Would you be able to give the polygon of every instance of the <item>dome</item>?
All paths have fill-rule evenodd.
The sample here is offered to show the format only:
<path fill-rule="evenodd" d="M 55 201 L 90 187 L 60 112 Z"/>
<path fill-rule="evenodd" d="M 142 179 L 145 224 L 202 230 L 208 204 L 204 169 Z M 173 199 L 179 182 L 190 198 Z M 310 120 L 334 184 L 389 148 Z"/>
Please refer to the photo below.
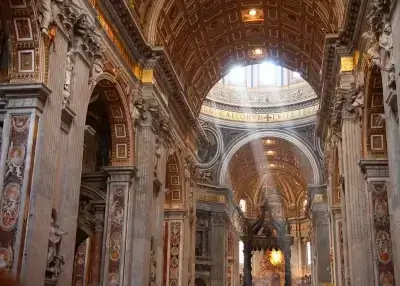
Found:
<path fill-rule="evenodd" d="M 235 67 L 211 89 L 202 107 L 201 112 L 203 117 L 224 122 L 243 123 L 277 123 L 292 120 L 312 120 L 319 106 L 319 101 L 317 95 L 309 84 L 303 79 L 299 73 L 294 72 L 270 62 L 241 67 Z"/>

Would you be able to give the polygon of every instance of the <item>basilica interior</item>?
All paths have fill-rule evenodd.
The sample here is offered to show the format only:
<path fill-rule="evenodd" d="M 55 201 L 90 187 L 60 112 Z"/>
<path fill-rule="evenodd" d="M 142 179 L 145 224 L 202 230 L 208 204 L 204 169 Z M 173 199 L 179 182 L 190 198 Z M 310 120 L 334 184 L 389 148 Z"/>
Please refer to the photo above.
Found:
<path fill-rule="evenodd" d="M 12 276 L 20 286 L 392 286 L 400 279 L 400 130 L 396 86 L 400 84 L 400 23 L 400 0 L 5 0 L 0 4 L 0 273 Z"/>

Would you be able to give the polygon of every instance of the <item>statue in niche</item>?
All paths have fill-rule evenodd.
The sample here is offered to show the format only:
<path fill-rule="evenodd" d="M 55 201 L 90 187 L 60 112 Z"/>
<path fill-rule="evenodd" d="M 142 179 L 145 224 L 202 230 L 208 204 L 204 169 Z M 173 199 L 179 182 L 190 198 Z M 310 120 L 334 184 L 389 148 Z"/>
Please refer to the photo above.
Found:
<path fill-rule="evenodd" d="M 352 87 L 353 91 L 350 99 L 352 102 L 350 107 L 348 107 L 348 111 L 351 112 L 356 112 L 356 115 L 360 118 L 362 118 L 362 112 L 364 105 L 364 75 L 365 74 L 361 73 L 357 75 L 356 82 L 352 83 Z"/>
<path fill-rule="evenodd" d="M 379 46 L 387 52 L 389 53 L 389 56 L 391 56 L 391 53 L 393 49 L 392 30 L 392 28 L 390 22 L 386 21 L 385 21 L 383 27 L 382 33 L 380 37 L 379 38 Z"/>
<path fill-rule="evenodd" d="M 52 20 L 52 10 L 51 5 L 52 7 L 52 1 L 50 0 L 40 0 L 38 9 L 39 15 L 38 19 L 39 19 L 40 24 L 40 28 L 43 35 L 48 36 L 48 28 Z"/>
<path fill-rule="evenodd" d="M 381 67 L 381 59 L 379 51 L 380 45 L 379 47 L 379 43 L 376 38 L 373 32 L 371 31 L 363 33 L 363 37 L 367 39 L 369 47 L 367 51 L 367 53 L 371 59 L 371 61 L 374 66 Z"/>
<path fill-rule="evenodd" d="M 89 89 L 93 88 L 95 86 L 97 78 L 103 73 L 104 66 L 103 63 L 102 58 L 99 56 L 95 56 L 91 70 L 89 80 Z"/>
<path fill-rule="evenodd" d="M 63 235 L 67 234 L 67 232 L 62 231 L 56 223 L 57 219 L 57 213 L 55 209 L 52 209 L 52 215 L 51 220 L 50 233 L 48 247 L 47 260 L 47 264 L 46 271 L 47 277 L 53 280 L 57 280 L 57 279 L 61 272 L 61 268 L 64 263 L 64 259 L 63 256 L 58 254 L 58 249 Z"/>
<path fill-rule="evenodd" d="M 217 152 L 218 146 L 217 139 L 213 133 L 207 130 L 205 132 L 207 137 L 209 141 L 208 144 L 202 145 L 201 144 L 198 150 L 198 157 L 201 163 L 208 163 L 209 161 L 213 159 Z"/>
<path fill-rule="evenodd" d="M 67 52 L 66 59 L 65 74 L 65 78 L 63 92 L 63 106 L 65 106 L 69 104 L 70 93 L 70 89 L 72 74 L 74 68 L 73 64 L 72 55 L 74 54 L 74 50 L 72 49 L 71 49 Z"/>
<path fill-rule="evenodd" d="M 394 90 L 396 89 L 396 79 L 395 68 L 394 64 L 390 63 L 389 62 L 386 68 L 387 74 L 388 72 L 387 79 L 387 87 Z"/>

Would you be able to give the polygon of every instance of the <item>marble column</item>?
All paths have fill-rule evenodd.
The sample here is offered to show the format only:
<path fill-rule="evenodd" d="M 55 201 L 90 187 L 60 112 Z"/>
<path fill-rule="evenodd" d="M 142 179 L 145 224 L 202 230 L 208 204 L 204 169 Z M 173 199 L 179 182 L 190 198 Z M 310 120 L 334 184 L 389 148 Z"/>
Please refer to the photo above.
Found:
<path fill-rule="evenodd" d="M 129 257 L 131 252 L 130 243 L 132 238 L 129 232 L 130 227 L 133 222 L 129 212 L 132 210 L 132 201 L 131 197 L 134 196 L 134 191 L 133 176 L 136 170 L 133 166 L 108 166 L 103 168 L 109 175 L 107 185 L 107 204 L 106 208 L 105 237 L 103 249 L 104 256 L 102 280 L 102 285 L 127 285 L 127 280 L 131 275 L 129 268 Z"/>
<path fill-rule="evenodd" d="M 342 140 L 341 144 L 342 150 L 341 159 L 343 166 L 344 190 L 346 228 L 347 232 L 349 265 L 350 271 L 350 280 L 352 285 L 374 285 L 372 250 L 370 241 L 371 235 L 371 218 L 372 214 L 369 206 L 370 202 L 367 191 L 365 192 L 362 173 L 358 166 L 359 162 L 362 157 L 361 153 L 362 151 L 360 120 L 356 117 L 356 112 L 352 113 L 348 110 L 349 107 L 346 103 L 344 106 L 342 120 Z M 362 265 L 359 261 L 363 261 Z"/>
<path fill-rule="evenodd" d="M 331 283 L 330 254 L 330 249 L 329 226 L 329 219 L 328 212 L 326 204 L 322 204 L 317 207 L 313 208 L 313 220 L 315 227 L 315 239 L 314 248 L 316 255 L 315 266 L 315 270 L 316 278 L 319 284 L 324 283 Z"/>
<path fill-rule="evenodd" d="M 211 223 L 212 227 L 211 232 L 211 237 L 210 244 L 212 264 L 211 273 L 211 286 L 215 286 L 226 285 L 227 262 L 226 259 L 227 221 L 226 213 L 222 212 L 211 212 Z"/>
<path fill-rule="evenodd" d="M 6 112 L 3 130 L 3 138 L 0 174 L 2 216 L 0 220 L 0 250 L 5 260 L 5 269 L 21 276 L 22 285 L 43 285 L 45 277 L 49 233 L 52 208 L 52 187 L 48 170 L 51 174 L 53 170 L 45 167 L 51 162 L 46 161 L 43 152 L 48 152 L 47 135 L 43 133 L 49 123 L 42 119 L 46 101 L 51 92 L 48 88 L 41 84 L 32 83 L 30 84 L 0 84 L 0 92 L 7 99 Z"/>
<path fill-rule="evenodd" d="M 103 255 L 103 237 L 104 229 L 105 211 L 105 207 L 106 207 L 104 202 L 91 202 L 95 210 L 94 225 L 94 233 L 91 245 L 91 263 L 89 273 L 89 286 L 99 286 L 101 279 L 102 253 Z"/>

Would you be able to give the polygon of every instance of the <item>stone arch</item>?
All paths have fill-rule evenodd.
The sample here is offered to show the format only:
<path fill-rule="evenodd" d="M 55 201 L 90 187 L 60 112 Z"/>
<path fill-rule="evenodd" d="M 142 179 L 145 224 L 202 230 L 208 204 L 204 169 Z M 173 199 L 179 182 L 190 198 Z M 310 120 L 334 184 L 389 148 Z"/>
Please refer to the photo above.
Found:
<path fill-rule="evenodd" d="M 207 282 L 202 278 L 199 278 L 199 277 L 195 279 L 195 285 L 198 286 L 208 286 Z"/>
<path fill-rule="evenodd" d="M 167 159 L 166 178 L 165 183 L 167 191 L 165 202 L 165 208 L 169 208 L 177 204 L 181 205 L 185 203 L 184 190 L 184 185 L 182 173 L 181 163 L 178 156 L 175 151 L 175 153 L 169 155 Z"/>
<path fill-rule="evenodd" d="M 36 10 L 36 1 L 20 0 L 7 0 L 10 10 L 10 22 L 11 44 L 11 60 L 9 77 L 11 82 L 41 82 L 46 81 L 44 70 L 44 63 L 46 51 L 45 45 L 39 29 L 38 16 Z"/>
<path fill-rule="evenodd" d="M 90 198 L 90 200 L 99 201 L 106 201 L 106 193 L 101 191 L 101 190 L 92 185 L 82 182 L 81 184 L 80 195 L 82 195 L 88 198 Z"/>
<path fill-rule="evenodd" d="M 253 140 L 258 139 L 265 137 L 273 137 L 286 140 L 290 142 L 296 146 L 302 151 L 309 161 L 313 172 L 313 184 L 318 185 L 322 183 L 323 177 L 322 171 L 316 154 L 312 147 L 307 144 L 303 139 L 296 135 L 288 131 L 274 130 L 265 130 L 261 131 L 256 131 L 249 133 L 243 135 L 233 142 L 228 148 L 222 159 L 222 163 L 219 169 L 219 178 L 218 183 L 221 185 L 226 185 L 226 180 L 228 177 L 228 167 L 231 160 L 236 152 L 244 145 L 249 142 Z"/>
<path fill-rule="evenodd" d="M 162 7 L 164 6 L 165 0 L 155 0 L 147 16 L 147 23 L 145 27 L 145 36 L 148 43 L 152 46 L 156 46 L 161 44 L 157 42 L 157 23 Z"/>
<path fill-rule="evenodd" d="M 111 158 L 110 162 L 112 166 L 119 165 L 133 165 L 135 160 L 134 141 L 134 133 L 133 122 L 130 114 L 128 101 L 119 82 L 115 80 L 115 76 L 108 72 L 102 74 L 97 78 L 90 91 L 90 95 L 87 106 L 91 103 L 92 96 L 100 96 L 106 106 L 111 130 Z"/>

